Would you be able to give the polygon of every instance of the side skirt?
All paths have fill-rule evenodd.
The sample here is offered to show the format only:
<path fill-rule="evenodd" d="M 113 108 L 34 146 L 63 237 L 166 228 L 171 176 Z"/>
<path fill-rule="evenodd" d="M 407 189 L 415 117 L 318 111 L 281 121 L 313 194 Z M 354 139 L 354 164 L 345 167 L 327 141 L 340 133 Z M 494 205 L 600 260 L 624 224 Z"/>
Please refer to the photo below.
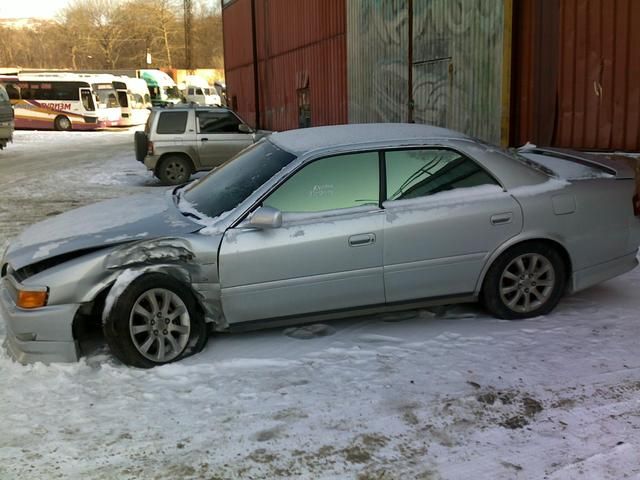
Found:
<path fill-rule="evenodd" d="M 471 303 L 478 301 L 478 296 L 473 294 L 462 294 L 454 296 L 426 298 L 425 299 L 387 304 L 370 305 L 362 307 L 306 314 L 257 320 L 233 324 L 223 331 L 228 332 L 240 332 L 286 326 L 308 324 L 320 321 L 324 321 L 392 312 L 452 304 Z"/>

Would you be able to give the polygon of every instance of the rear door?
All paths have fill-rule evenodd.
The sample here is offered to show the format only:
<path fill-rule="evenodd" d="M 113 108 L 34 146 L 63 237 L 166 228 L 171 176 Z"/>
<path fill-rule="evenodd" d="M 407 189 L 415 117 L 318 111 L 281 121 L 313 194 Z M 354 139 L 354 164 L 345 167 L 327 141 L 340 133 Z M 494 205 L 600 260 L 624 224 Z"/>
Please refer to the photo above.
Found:
<path fill-rule="evenodd" d="M 211 167 L 217 166 L 232 157 L 240 151 L 253 143 L 253 133 L 244 133 L 239 130 L 241 122 L 232 112 L 226 111 L 215 111 L 199 110 L 197 113 L 199 130 L 197 135 L 199 155 L 202 166 Z"/>
<path fill-rule="evenodd" d="M 441 148 L 425 148 L 421 149 L 385 151 L 386 189 L 384 236 L 384 280 L 387 303 L 442 296 L 469 294 L 473 292 L 481 270 L 490 254 L 501 244 L 522 230 L 522 215 L 520 206 L 498 183 L 492 176 L 473 160 L 453 150 Z"/>

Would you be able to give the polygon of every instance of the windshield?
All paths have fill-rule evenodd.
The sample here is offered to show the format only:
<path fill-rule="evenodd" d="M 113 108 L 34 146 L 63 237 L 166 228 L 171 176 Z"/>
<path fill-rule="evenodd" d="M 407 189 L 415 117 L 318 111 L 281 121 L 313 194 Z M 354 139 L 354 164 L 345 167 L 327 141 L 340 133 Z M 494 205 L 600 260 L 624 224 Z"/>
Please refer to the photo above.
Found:
<path fill-rule="evenodd" d="M 99 105 L 103 108 L 116 108 L 120 106 L 117 98 L 115 89 L 109 84 L 93 84 L 94 90 L 98 98 Z"/>
<path fill-rule="evenodd" d="M 215 218 L 237 206 L 274 175 L 296 158 L 293 154 L 282 150 L 266 139 L 264 139 L 244 150 L 238 155 L 204 177 L 187 187 L 184 197 L 196 210 L 211 218 Z"/>

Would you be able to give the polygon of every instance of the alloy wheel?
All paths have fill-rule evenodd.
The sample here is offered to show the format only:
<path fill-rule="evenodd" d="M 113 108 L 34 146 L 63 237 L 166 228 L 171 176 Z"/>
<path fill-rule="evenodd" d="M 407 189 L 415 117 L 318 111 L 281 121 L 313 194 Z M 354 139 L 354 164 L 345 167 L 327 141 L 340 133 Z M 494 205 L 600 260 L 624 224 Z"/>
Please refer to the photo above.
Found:
<path fill-rule="evenodd" d="M 129 329 L 132 341 L 138 352 L 146 358 L 158 363 L 163 363 L 171 361 L 178 357 L 184 350 L 190 337 L 191 324 L 189 312 L 184 302 L 177 294 L 170 290 L 162 288 L 157 288 L 146 291 L 136 300 L 130 314 L 129 323 Z"/>
<path fill-rule="evenodd" d="M 499 287 L 500 296 L 504 305 L 516 312 L 527 313 L 534 311 L 543 306 L 550 299 L 556 283 L 555 270 L 550 260 L 540 253 L 527 253 L 519 256 L 512 260 L 504 270 L 500 278 Z"/>

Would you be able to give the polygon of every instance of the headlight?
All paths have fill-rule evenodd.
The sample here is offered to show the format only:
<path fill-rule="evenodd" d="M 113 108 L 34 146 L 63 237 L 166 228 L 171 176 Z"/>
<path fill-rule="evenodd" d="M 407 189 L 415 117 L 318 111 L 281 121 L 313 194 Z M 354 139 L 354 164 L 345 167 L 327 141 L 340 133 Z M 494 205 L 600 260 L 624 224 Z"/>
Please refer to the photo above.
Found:
<path fill-rule="evenodd" d="M 18 289 L 17 292 L 16 305 L 21 308 L 26 309 L 32 309 L 36 308 L 43 307 L 47 304 L 48 296 L 48 290 L 24 290 Z"/>
<path fill-rule="evenodd" d="M 4 280 L 8 282 L 9 291 L 13 297 L 17 307 L 25 309 L 32 309 L 46 306 L 48 299 L 48 295 L 49 291 L 48 287 L 32 286 L 26 286 L 19 283 L 11 276 L 7 276 Z"/>

